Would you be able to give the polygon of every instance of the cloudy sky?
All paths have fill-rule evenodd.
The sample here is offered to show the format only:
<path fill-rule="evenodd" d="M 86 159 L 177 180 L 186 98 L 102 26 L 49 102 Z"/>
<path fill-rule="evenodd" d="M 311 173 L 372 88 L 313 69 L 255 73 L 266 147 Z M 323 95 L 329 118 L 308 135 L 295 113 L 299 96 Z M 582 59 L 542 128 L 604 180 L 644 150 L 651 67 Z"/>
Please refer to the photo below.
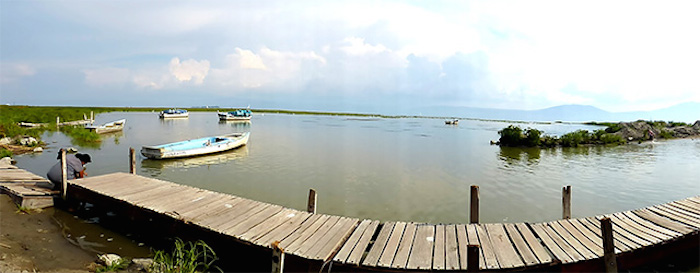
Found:
<path fill-rule="evenodd" d="M 698 34 L 700 1 L 309 1 L 72 1 L 0 1 L 0 101 L 4 104 L 125 106 L 177 106 L 216 105 L 226 107 L 250 106 L 256 108 L 398 113 L 429 106 L 463 106 L 514 109 L 538 109 L 565 104 L 592 105 L 608 111 L 651 110 L 689 101 L 700 101 L 700 38 Z"/>

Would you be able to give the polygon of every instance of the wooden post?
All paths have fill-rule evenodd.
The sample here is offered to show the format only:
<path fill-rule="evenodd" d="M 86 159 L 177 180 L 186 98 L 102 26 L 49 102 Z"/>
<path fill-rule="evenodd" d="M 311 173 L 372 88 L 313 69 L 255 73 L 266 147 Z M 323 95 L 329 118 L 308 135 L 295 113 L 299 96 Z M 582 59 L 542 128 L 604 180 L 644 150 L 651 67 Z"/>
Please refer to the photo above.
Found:
<path fill-rule="evenodd" d="M 90 120 L 92 122 L 94 122 L 94 113 L 95 112 L 91 111 Z"/>
<path fill-rule="evenodd" d="M 134 148 L 130 148 L 129 152 L 130 164 L 130 173 L 132 174 L 136 174 L 136 156 Z"/>
<path fill-rule="evenodd" d="M 56 121 L 56 125 L 58 129 L 60 125 L 60 117 L 57 116 Z"/>
<path fill-rule="evenodd" d="M 602 237 L 603 241 L 604 255 L 605 271 L 609 273 L 614 272 L 614 273 L 618 272 L 615 251 L 614 247 L 613 234 L 612 224 L 610 218 L 605 217 L 601 219 L 600 218 Z"/>
<path fill-rule="evenodd" d="M 571 217 L 571 187 L 569 184 L 568 186 L 562 188 L 562 200 L 563 210 L 562 219 L 570 219 Z"/>
<path fill-rule="evenodd" d="M 66 200 L 67 186 L 67 173 L 66 154 L 66 150 L 62 149 L 61 150 L 61 179 L 61 195 L 63 200 Z"/>
<path fill-rule="evenodd" d="M 310 189 L 308 198 L 308 202 L 307 211 L 310 213 L 316 213 L 316 207 L 317 197 L 316 192 L 314 189 Z"/>
<path fill-rule="evenodd" d="M 479 223 L 479 187 L 476 185 L 472 185 L 471 187 L 471 191 L 470 212 L 470 223 Z"/>
<path fill-rule="evenodd" d="M 467 271 L 470 272 L 474 272 L 479 271 L 479 245 L 468 245 L 467 248 Z"/>
<path fill-rule="evenodd" d="M 272 268 L 271 272 L 274 273 L 283 273 L 284 261 L 284 250 L 279 247 L 279 241 L 276 241 L 271 244 L 272 250 Z"/>

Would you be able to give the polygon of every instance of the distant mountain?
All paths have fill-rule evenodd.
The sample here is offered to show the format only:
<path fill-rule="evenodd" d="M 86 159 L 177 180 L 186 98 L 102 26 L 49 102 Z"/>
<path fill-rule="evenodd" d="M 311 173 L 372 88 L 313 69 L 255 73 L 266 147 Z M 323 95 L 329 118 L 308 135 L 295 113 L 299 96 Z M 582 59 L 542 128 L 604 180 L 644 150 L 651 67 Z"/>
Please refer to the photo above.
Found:
<path fill-rule="evenodd" d="M 596 121 L 601 122 L 608 121 L 612 122 L 625 121 L 632 121 L 642 119 L 649 120 L 679 121 L 692 123 L 700 119 L 700 103 L 696 102 L 688 102 L 666 108 L 650 111 L 622 112 L 609 112 L 592 106 L 584 105 L 563 105 L 537 110 L 524 110 L 496 109 L 469 107 L 425 107 L 418 110 L 425 115 L 449 117 L 469 118 L 503 120 L 536 121 L 562 121 L 577 122 Z"/>

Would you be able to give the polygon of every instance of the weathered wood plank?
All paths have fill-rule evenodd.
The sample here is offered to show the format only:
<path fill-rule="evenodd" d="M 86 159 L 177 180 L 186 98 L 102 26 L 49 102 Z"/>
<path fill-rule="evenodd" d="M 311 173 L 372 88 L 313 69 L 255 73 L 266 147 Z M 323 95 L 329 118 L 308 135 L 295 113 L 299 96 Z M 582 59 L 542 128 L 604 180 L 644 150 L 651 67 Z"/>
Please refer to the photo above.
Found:
<path fill-rule="evenodd" d="M 685 225 L 657 215 L 646 210 L 634 210 L 633 213 L 640 217 L 648 220 L 668 229 L 670 229 L 683 234 L 687 234 L 693 231 L 693 228 Z"/>
<path fill-rule="evenodd" d="M 202 204 L 197 208 L 179 213 L 181 218 L 185 221 L 196 223 L 202 219 L 205 219 L 209 217 L 223 212 L 231 208 L 244 200 L 245 199 L 231 196 L 227 196 L 229 197 L 213 198 L 208 200 L 209 202 Z"/>
<path fill-rule="evenodd" d="M 504 228 L 505 228 L 508 236 L 512 242 L 520 256 L 525 266 L 531 266 L 539 264 L 539 262 L 535 255 L 532 251 L 528 245 L 525 240 L 517 229 L 514 224 L 504 224 Z"/>
<path fill-rule="evenodd" d="M 617 221 L 626 228 L 629 232 L 654 244 L 660 243 L 664 241 L 672 238 L 672 237 L 662 234 L 641 225 L 631 220 L 621 213 L 615 213 L 610 215 L 610 217 L 613 221 Z"/>
<path fill-rule="evenodd" d="M 280 247 L 289 253 L 294 249 L 298 248 L 303 242 L 319 229 L 321 225 L 325 223 L 329 219 L 329 215 L 316 214 L 312 214 L 312 216 L 302 223 L 301 227 L 296 230 L 280 242 Z"/>
<path fill-rule="evenodd" d="M 455 226 L 457 238 L 457 244 L 459 256 L 459 270 L 467 270 L 467 246 L 470 244 L 467 238 L 467 234 L 466 225 L 457 225 Z"/>
<path fill-rule="evenodd" d="M 435 270 L 444 270 L 445 268 L 445 225 L 435 225 L 435 237 L 433 251 L 433 255 L 432 268 Z"/>
<path fill-rule="evenodd" d="M 559 236 L 577 251 L 586 259 L 593 259 L 599 257 L 592 250 L 587 247 L 580 241 L 574 236 L 557 221 L 553 222 L 550 222 L 549 225 Z"/>
<path fill-rule="evenodd" d="M 365 258 L 362 262 L 362 265 L 367 266 L 376 266 L 396 224 L 395 222 L 386 222 L 382 227 L 373 245 Z"/>
<path fill-rule="evenodd" d="M 642 225 L 648 228 L 671 237 L 674 238 L 682 236 L 682 234 L 678 232 L 665 228 L 645 219 L 642 218 L 638 216 L 630 211 L 625 211 L 627 212 L 622 212 L 625 216 L 641 225 Z"/>
<path fill-rule="evenodd" d="M 578 250 L 568 242 L 566 238 L 562 237 L 562 235 L 557 232 L 552 227 L 549 223 L 543 223 L 542 227 L 545 232 L 549 235 L 560 248 L 572 258 L 573 262 L 581 261 L 586 259 L 582 253 L 581 255 L 582 250 Z"/>
<path fill-rule="evenodd" d="M 346 242 L 344 244 L 340 251 L 337 253 L 333 259 L 334 261 L 342 263 L 346 261 L 348 257 L 357 244 L 363 234 L 372 221 L 368 220 L 362 220 L 358 225 Z"/>
<path fill-rule="evenodd" d="M 370 224 L 358 241 L 358 242 L 351 252 L 346 261 L 346 263 L 354 265 L 359 265 L 362 257 L 377 229 L 380 221 L 374 220 Z"/>
<path fill-rule="evenodd" d="M 696 228 L 694 229 L 700 228 L 700 223 L 696 223 L 696 222 L 683 215 L 678 215 L 671 211 L 672 212 L 666 211 L 666 210 L 654 207 L 648 207 L 647 210 L 660 216 L 665 217 L 674 221 L 676 221 L 687 226 L 691 228 Z"/>
<path fill-rule="evenodd" d="M 431 269 L 432 267 L 433 250 L 435 234 L 435 225 L 418 225 L 417 228 L 411 252 L 408 260 L 407 267 L 409 269 Z"/>
<path fill-rule="evenodd" d="M 499 269 L 500 265 L 497 257 L 495 252 L 496 250 L 493 245 L 487 233 L 482 225 L 476 224 L 475 227 L 477 231 L 477 237 L 478 237 L 482 252 L 483 252 L 487 269 Z"/>
<path fill-rule="evenodd" d="M 674 205 L 697 214 L 700 214 L 700 207 L 697 206 L 696 203 L 684 200 L 680 200 L 678 201 L 670 202 L 669 205 Z"/>
<path fill-rule="evenodd" d="M 483 248 L 479 240 L 477 228 L 478 224 L 470 224 L 466 226 L 467 234 L 468 245 L 478 245 L 480 246 L 479 269 L 482 270 L 487 269 L 487 265 Z"/>
<path fill-rule="evenodd" d="M 604 253 L 602 246 L 602 242 L 600 238 L 594 235 L 583 232 L 578 228 L 574 225 L 575 221 L 565 220 L 560 220 L 556 222 L 563 227 L 582 244 L 596 255 L 596 257 L 603 257 Z M 584 228 L 587 232 L 589 230 Z"/>
<path fill-rule="evenodd" d="M 445 268 L 448 270 L 460 270 L 459 249 L 459 242 L 457 236 L 456 229 L 456 225 L 446 225 L 445 228 Z M 466 243 L 466 231 L 465 229 L 464 238 Z M 466 256 L 466 252 L 462 255 Z M 464 245 L 466 250 L 466 244 L 465 245 Z"/>
<path fill-rule="evenodd" d="M 291 209 L 287 208 L 283 208 L 283 209 L 266 219 L 265 219 L 257 225 L 251 228 L 247 231 L 243 233 L 238 236 L 240 239 L 252 242 L 252 239 L 257 237 L 274 229 L 295 215 L 296 210 Z"/>
<path fill-rule="evenodd" d="M 530 224 L 530 226 L 536 235 L 541 239 L 543 244 L 549 249 L 549 252 L 553 254 L 557 260 L 563 263 L 570 263 L 574 261 L 550 236 L 545 230 L 542 222 L 537 224 Z"/>
<path fill-rule="evenodd" d="M 390 267 L 395 268 L 406 268 L 414 240 L 415 234 L 417 227 L 415 223 L 407 223 L 407 224 L 404 230 L 404 233 L 400 242 L 395 256 Z"/>
<path fill-rule="evenodd" d="M 285 239 L 296 231 L 302 228 L 304 223 L 311 222 L 315 220 L 309 220 L 313 214 L 301 211 L 296 211 L 293 216 L 290 217 L 281 224 L 275 228 L 266 233 L 253 238 L 253 242 L 258 245 L 264 246 L 268 246 L 272 243 L 276 241 L 281 241 Z"/>
<path fill-rule="evenodd" d="M 319 242 L 322 237 L 326 235 L 337 222 L 341 220 L 341 217 L 337 216 L 330 216 L 327 221 L 326 221 L 312 234 L 305 240 L 296 248 L 290 247 L 289 249 L 290 253 L 292 253 L 298 256 L 303 257 L 310 258 L 310 250 Z"/>
<path fill-rule="evenodd" d="M 403 222 L 397 222 L 394 227 L 389 239 L 386 244 L 380 258 L 379 259 L 377 265 L 383 267 L 390 267 L 396 255 L 398 248 L 400 242 L 403 236 L 407 223 Z"/>
<path fill-rule="evenodd" d="M 227 225 L 220 227 L 222 233 L 230 235 L 240 239 L 240 235 L 249 230 L 255 226 L 279 212 L 284 208 L 277 205 L 271 205 L 256 213 L 253 213 L 249 215 L 243 215 L 240 217 L 232 220 L 233 225 Z"/>
<path fill-rule="evenodd" d="M 690 213 L 697 215 L 699 215 L 700 213 L 700 209 L 695 209 L 697 208 L 690 207 L 682 203 L 672 202 L 673 203 L 669 203 L 665 204 L 687 212 Z"/>
<path fill-rule="evenodd" d="M 613 225 L 613 230 L 614 246 L 618 247 L 624 251 L 628 251 L 640 248 L 640 245 L 630 240 L 626 237 L 620 234 L 617 229 Z M 602 232 L 600 221 L 594 217 L 590 217 L 588 218 L 582 218 L 578 220 L 582 221 L 586 221 L 587 223 L 592 225 L 601 232 Z"/>
<path fill-rule="evenodd" d="M 505 231 L 505 230 L 502 224 L 484 224 L 485 229 L 492 244 L 500 266 L 502 268 L 515 268 L 524 267 L 525 265 L 520 256 L 514 247 Z"/>
<path fill-rule="evenodd" d="M 210 213 L 198 216 L 194 222 L 201 226 L 209 228 L 213 230 L 230 222 L 235 217 L 244 213 L 257 212 L 265 207 L 264 203 L 241 198 L 230 203 L 220 204 L 216 207 L 214 207 L 215 210 Z"/>
<path fill-rule="evenodd" d="M 695 215 L 690 212 L 683 211 L 681 210 L 677 210 L 673 207 L 669 206 L 658 206 L 656 207 L 650 207 L 646 209 L 648 209 L 657 213 L 657 214 L 661 214 L 661 212 L 672 215 L 676 217 L 676 219 L 681 219 L 684 224 L 695 227 L 700 227 L 700 215 Z"/>
<path fill-rule="evenodd" d="M 643 247 L 648 246 L 653 244 L 652 242 L 644 238 L 645 236 L 642 234 L 637 234 L 631 230 L 631 228 L 622 221 L 610 215 L 607 215 L 613 225 L 615 230 L 620 234 L 633 241 Z M 602 219 L 602 216 L 598 216 L 597 219 Z"/>
<path fill-rule="evenodd" d="M 528 245 L 535 255 L 536 257 L 541 263 L 546 264 L 552 263 L 554 259 L 540 242 L 536 238 L 528 226 L 524 223 L 516 223 L 515 226 L 523 237 Z"/>
<path fill-rule="evenodd" d="M 359 219 L 342 217 L 323 237 L 319 239 L 317 244 L 309 250 L 309 257 L 318 260 L 327 261 L 331 259 L 333 254 L 337 252 L 342 245 L 359 223 Z"/>

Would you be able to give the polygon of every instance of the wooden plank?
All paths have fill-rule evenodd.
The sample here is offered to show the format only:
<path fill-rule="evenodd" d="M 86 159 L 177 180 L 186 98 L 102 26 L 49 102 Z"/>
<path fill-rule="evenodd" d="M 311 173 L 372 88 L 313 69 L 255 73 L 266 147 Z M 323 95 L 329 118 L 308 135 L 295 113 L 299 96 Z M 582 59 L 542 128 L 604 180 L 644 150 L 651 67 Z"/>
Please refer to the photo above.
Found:
<path fill-rule="evenodd" d="M 658 206 L 658 207 L 662 207 L 669 210 L 672 210 L 681 214 L 688 216 L 688 217 L 696 220 L 700 220 L 700 213 L 696 213 L 686 210 L 681 209 L 677 207 L 669 205 L 670 204 L 663 204 Z"/>
<path fill-rule="evenodd" d="M 188 222 L 197 223 L 202 220 L 217 214 L 222 213 L 236 205 L 246 199 L 244 199 L 231 196 L 226 197 L 218 197 L 206 203 L 201 204 L 200 207 L 187 211 L 181 212 L 180 215 L 181 219 Z"/>
<path fill-rule="evenodd" d="M 656 244 L 664 242 L 664 241 L 672 239 L 673 237 L 667 235 L 656 231 L 640 224 L 630 219 L 622 213 L 616 213 L 611 215 L 611 218 L 614 218 L 619 221 L 627 225 L 631 232 L 643 238 Z"/>
<path fill-rule="evenodd" d="M 611 221 L 614 226 L 614 229 L 620 234 L 633 241 L 643 247 L 653 245 L 653 242 L 646 239 L 643 237 L 648 237 L 643 234 L 639 234 L 635 233 L 633 229 L 624 222 L 616 218 L 611 215 L 606 215 Z"/>
<path fill-rule="evenodd" d="M 584 259 L 594 259 L 600 257 L 595 254 L 592 250 L 587 247 L 577 238 L 570 232 L 561 225 L 557 220 L 548 224 L 562 239 L 582 255 Z"/>
<path fill-rule="evenodd" d="M 560 220 L 556 222 L 563 227 L 582 244 L 596 255 L 596 257 L 603 257 L 604 253 L 602 246 L 602 242 L 600 238 L 592 234 L 583 232 L 576 226 L 573 224 L 578 222 L 567 220 Z M 586 231 L 588 231 L 588 229 L 581 227 Z"/>
<path fill-rule="evenodd" d="M 342 243 L 347 239 L 358 224 L 359 224 L 360 220 L 356 218 L 349 218 L 341 217 L 341 219 L 332 227 L 330 231 L 325 234 L 322 238 L 320 238 L 314 247 L 309 250 L 309 254 L 313 259 L 325 261 L 330 260 L 335 253 L 342 247 Z"/>
<path fill-rule="evenodd" d="M 465 225 L 456 225 L 455 227 L 456 231 L 458 248 L 460 270 L 467 270 L 467 247 L 469 244 L 467 237 L 467 231 Z"/>
<path fill-rule="evenodd" d="M 167 207 L 182 202 L 187 199 L 191 196 L 197 195 L 198 190 L 194 188 L 190 188 L 188 187 L 178 191 L 175 193 L 157 198 L 150 199 L 139 203 L 138 205 L 148 208 L 156 212 L 163 213 L 167 211 Z"/>
<path fill-rule="evenodd" d="M 690 212 L 685 211 L 674 208 L 676 207 L 668 206 L 656 206 L 658 207 L 653 207 L 653 208 L 675 216 L 679 218 L 679 219 L 683 219 L 683 223 L 687 224 L 687 225 L 696 227 L 700 227 L 700 215 L 696 215 Z M 650 209 L 652 208 L 647 208 Z"/>
<path fill-rule="evenodd" d="M 398 249 L 399 244 L 403 236 L 407 223 L 405 222 L 397 222 L 395 225 L 393 230 L 390 236 L 378 261 L 377 265 L 383 267 L 391 267 L 393 261 Z"/>
<path fill-rule="evenodd" d="M 341 220 L 341 217 L 337 216 L 330 216 L 322 225 L 305 240 L 300 243 L 297 248 L 290 247 L 288 251 L 298 256 L 306 258 L 310 258 L 311 249 L 317 244 L 324 235 L 326 235 L 337 222 Z"/>
<path fill-rule="evenodd" d="M 696 222 L 696 220 L 693 220 L 692 217 L 689 217 L 685 215 L 681 214 L 680 215 L 672 211 L 668 211 L 668 210 L 662 208 L 652 207 L 648 207 L 647 210 L 651 212 L 655 213 L 659 215 L 670 219 L 676 221 L 693 228 L 700 228 L 700 222 Z"/>
<path fill-rule="evenodd" d="M 516 223 L 515 226 L 523 237 L 538 260 L 543 264 L 547 264 L 552 263 L 554 259 L 540 242 L 536 238 L 535 236 L 525 223 Z"/>
<path fill-rule="evenodd" d="M 613 228 L 614 246 L 619 247 L 624 251 L 628 251 L 640 248 L 640 245 L 630 240 L 626 237 L 620 234 L 616 228 Z M 582 218 L 578 219 L 592 225 L 601 232 L 602 232 L 600 221 L 594 217 L 590 217 L 588 218 Z"/>
<path fill-rule="evenodd" d="M 435 225 L 435 234 L 433 251 L 433 255 L 432 268 L 435 270 L 444 270 L 445 268 L 445 225 Z"/>
<path fill-rule="evenodd" d="M 334 261 L 344 263 L 347 259 L 351 252 L 357 244 L 360 238 L 367 228 L 371 222 L 370 220 L 362 220 L 359 224 L 348 239 L 344 244 L 340 251 L 337 253 L 333 259 Z"/>
<path fill-rule="evenodd" d="M 593 236 L 587 236 L 602 247 L 603 247 L 602 231 L 600 228 L 600 224 L 597 226 L 590 223 L 586 220 L 576 219 L 571 220 L 572 225 L 576 226 L 583 234 L 589 233 Z M 616 253 L 621 253 L 624 251 L 629 251 L 630 248 L 617 240 L 614 241 L 614 246 L 616 250 Z"/>
<path fill-rule="evenodd" d="M 671 220 L 642 209 L 643 210 L 639 210 L 631 211 L 635 214 L 640 217 L 648 220 L 668 229 L 673 230 L 682 234 L 687 234 L 693 231 L 692 228 L 680 223 Z"/>
<path fill-rule="evenodd" d="M 218 231 L 217 228 L 230 222 L 231 219 L 244 213 L 256 212 L 264 208 L 265 204 L 261 202 L 258 202 L 246 199 L 241 199 L 234 202 L 226 203 L 222 205 L 219 205 L 218 210 L 211 213 L 199 216 L 196 221 L 192 221 L 199 225 L 205 227 Z"/>
<path fill-rule="evenodd" d="M 487 269 L 499 269 L 500 267 L 498 259 L 496 255 L 495 250 L 489 237 L 483 226 L 476 224 L 475 227 L 477 231 L 477 235 L 481 249 L 484 254 L 485 261 Z"/>
<path fill-rule="evenodd" d="M 221 227 L 222 233 L 230 235 L 236 237 L 240 239 L 240 235 L 249 230 L 255 226 L 279 212 L 284 208 L 277 205 L 271 205 L 257 213 L 249 215 L 243 216 L 233 220 L 232 222 L 237 222 L 236 224 L 231 226 Z M 240 219 L 240 221 L 236 220 Z"/>
<path fill-rule="evenodd" d="M 566 253 L 572 258 L 573 262 L 581 261 L 587 259 L 582 253 L 581 255 L 582 250 L 578 250 L 568 242 L 566 238 L 565 238 L 555 230 L 552 227 L 549 223 L 543 223 L 542 228 L 558 246 Z"/>
<path fill-rule="evenodd" d="M 281 224 L 272 230 L 266 233 L 253 238 L 253 242 L 258 245 L 267 246 L 276 241 L 281 241 L 285 239 L 294 232 L 302 227 L 305 222 L 313 221 L 308 219 L 313 215 L 306 212 L 300 211 L 296 211 L 293 216 L 290 217 Z"/>
<path fill-rule="evenodd" d="M 682 210 L 690 212 L 694 214 L 700 214 L 700 209 L 694 208 L 696 207 L 689 206 L 685 204 L 678 202 L 672 202 L 667 204 L 668 205 L 675 207 Z"/>
<path fill-rule="evenodd" d="M 682 236 L 682 234 L 672 230 L 668 229 L 665 228 L 645 219 L 639 217 L 635 214 L 630 211 L 625 211 L 627 212 L 621 212 L 630 219 L 648 228 L 664 234 L 674 238 Z"/>
<path fill-rule="evenodd" d="M 445 228 L 445 268 L 448 270 L 460 270 L 459 249 L 459 242 L 457 236 L 456 229 L 456 225 L 446 225 Z M 464 230 L 464 238 L 466 243 L 466 230 Z M 466 257 L 466 251 L 464 255 Z M 466 244 L 465 245 L 464 245 L 466 250 Z"/>
<path fill-rule="evenodd" d="M 358 241 L 358 242 L 351 252 L 346 261 L 347 264 L 355 265 L 359 265 L 362 257 L 376 231 L 380 221 L 374 220 L 370 224 Z"/>
<path fill-rule="evenodd" d="M 238 236 L 239 238 L 243 240 L 252 242 L 252 239 L 262 235 L 269 232 L 277 227 L 292 217 L 296 216 L 296 210 L 291 209 L 287 208 L 283 208 L 283 209 L 266 219 L 262 222 L 243 233 Z"/>
<path fill-rule="evenodd" d="M 477 228 L 478 224 L 470 224 L 466 226 L 467 234 L 468 245 L 478 245 L 480 246 L 479 269 L 482 270 L 487 269 L 487 265 L 483 248 L 480 243 L 478 235 Z"/>
<path fill-rule="evenodd" d="M 525 240 L 517 229 L 514 224 L 503 224 L 509 237 L 516 249 L 522 259 L 525 266 L 531 266 L 539 264 L 539 262 L 535 255 L 532 251 L 528 245 Z"/>
<path fill-rule="evenodd" d="M 416 231 L 412 249 L 408 260 L 407 267 L 409 269 L 432 269 L 432 262 L 435 231 L 435 225 L 418 225 Z"/>
<path fill-rule="evenodd" d="M 408 222 L 404 230 L 404 233 L 400 242 L 395 256 L 390 267 L 395 268 L 406 268 L 414 240 L 415 234 L 417 228 L 416 224 Z"/>
<path fill-rule="evenodd" d="M 376 266 L 396 224 L 395 222 L 386 222 L 382 227 L 379 233 L 365 259 L 363 260 L 362 265 L 367 266 Z"/>
<path fill-rule="evenodd" d="M 301 227 L 296 230 L 280 242 L 280 247 L 286 251 L 289 252 L 292 247 L 295 249 L 305 241 L 309 237 L 318 230 L 319 227 L 329 219 L 329 215 L 318 214 L 314 214 L 302 223 Z"/>
<path fill-rule="evenodd" d="M 524 267 L 525 265 L 520 256 L 514 247 L 502 224 L 484 224 L 485 229 L 494 248 L 494 251 L 497 257 L 499 265 L 502 269 Z"/>
<path fill-rule="evenodd" d="M 574 261 L 550 236 L 544 229 L 544 224 L 539 223 L 537 224 L 531 224 L 530 226 L 534 232 L 536 236 L 540 238 L 542 242 L 549 250 L 550 254 L 551 252 L 557 260 L 563 263 L 570 263 Z"/>

